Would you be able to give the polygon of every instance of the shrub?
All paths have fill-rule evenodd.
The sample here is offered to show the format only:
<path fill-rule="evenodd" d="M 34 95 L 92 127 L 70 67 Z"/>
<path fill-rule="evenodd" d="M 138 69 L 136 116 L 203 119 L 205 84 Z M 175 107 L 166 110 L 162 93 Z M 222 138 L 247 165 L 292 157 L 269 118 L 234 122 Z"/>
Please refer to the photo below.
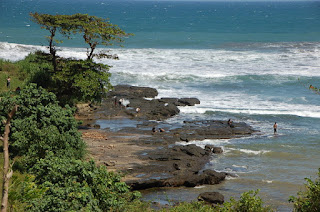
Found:
<path fill-rule="evenodd" d="M 240 200 L 236 201 L 234 198 L 231 198 L 229 202 L 224 203 L 224 207 L 219 211 L 223 212 L 229 211 L 246 212 L 265 212 L 274 211 L 268 206 L 263 206 L 263 202 L 261 198 L 257 195 L 259 191 L 260 190 L 255 190 L 257 191 L 251 191 L 245 192 L 241 195 Z"/>
<path fill-rule="evenodd" d="M 20 95 L 16 95 L 14 96 L 9 93 L 2 97 L 0 104 L 0 115 L 4 120 L 11 107 L 15 104 L 19 105 L 18 111 L 15 115 L 11 123 L 10 144 L 10 152 L 15 155 L 19 155 L 24 157 L 26 163 L 26 167 L 30 167 L 41 158 L 45 158 L 49 152 L 53 152 L 57 157 L 61 156 L 65 156 L 78 159 L 82 158 L 85 152 L 85 144 L 81 137 L 81 136 L 77 129 L 79 123 L 73 118 L 74 110 L 67 106 L 63 108 L 59 106 L 54 94 L 48 92 L 44 89 L 33 84 L 32 84 L 21 90 Z"/>
<path fill-rule="evenodd" d="M 41 198 L 41 200 L 36 199 L 32 201 L 32 207 L 28 208 L 32 211 L 58 211 L 73 210 L 77 211 L 81 210 L 98 211 L 108 211 L 110 210 L 121 211 L 128 201 L 132 201 L 139 197 L 139 193 L 133 193 L 129 191 L 129 187 L 124 183 L 120 181 L 120 176 L 112 172 L 108 172 L 104 166 L 97 167 L 95 163 L 92 161 L 87 162 L 63 157 L 55 157 L 53 153 L 51 153 L 44 159 L 42 159 L 29 171 L 36 176 L 36 182 L 49 188 L 45 194 Z"/>
<path fill-rule="evenodd" d="M 289 200 L 289 201 L 294 203 L 294 211 L 305 212 L 315 212 L 320 211 L 320 167 L 318 171 L 318 176 L 319 178 L 314 181 L 308 178 L 304 178 L 307 182 L 307 184 L 305 184 L 305 191 L 302 191 L 298 192 L 298 197 L 295 197 L 291 196 Z"/>

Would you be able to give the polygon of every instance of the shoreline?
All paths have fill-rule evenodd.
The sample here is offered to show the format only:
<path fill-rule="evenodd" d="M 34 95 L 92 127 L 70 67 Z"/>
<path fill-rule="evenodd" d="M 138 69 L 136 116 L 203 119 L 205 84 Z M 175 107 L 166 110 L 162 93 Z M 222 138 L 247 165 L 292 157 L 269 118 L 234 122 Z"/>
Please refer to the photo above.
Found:
<path fill-rule="evenodd" d="M 204 149 L 193 144 L 189 145 L 188 141 L 214 138 L 221 139 L 248 136 L 255 132 L 250 126 L 243 123 L 236 123 L 231 127 L 226 121 L 216 120 L 190 121 L 184 121 L 183 127 L 175 129 L 167 129 L 163 132 L 152 133 L 152 127 L 158 128 L 159 123 L 167 118 L 175 115 L 168 115 L 167 110 L 168 104 L 174 112 L 177 103 L 177 98 L 165 98 L 158 100 L 156 104 L 154 99 L 146 100 L 145 97 L 137 97 L 137 91 L 142 87 L 124 86 L 117 87 L 110 96 L 105 99 L 99 107 L 87 105 L 79 105 L 76 119 L 84 121 L 81 129 L 79 129 L 87 145 L 89 156 L 95 160 L 98 164 L 107 166 L 108 171 L 120 172 L 123 176 L 122 180 L 128 184 L 134 190 L 141 190 L 158 187 L 178 187 L 182 186 L 191 187 L 208 184 L 209 185 L 218 184 L 231 174 L 225 173 L 219 173 L 212 170 L 202 170 L 212 155 L 222 153 L 222 148 L 211 145 L 206 146 Z M 134 126 L 128 126 L 118 131 L 112 131 L 112 129 L 98 129 L 101 127 L 95 122 L 102 119 L 111 124 L 114 120 L 121 120 L 126 121 L 133 120 L 137 121 Z M 115 103 L 114 96 L 121 97 L 128 99 L 131 103 L 126 107 L 120 107 Z M 152 91 L 155 98 L 157 93 L 151 88 L 143 87 L 141 94 L 145 94 L 146 90 Z M 156 122 L 150 120 L 150 112 L 161 121 Z M 184 141 L 187 145 L 183 146 L 175 144 L 179 141 Z M 134 109 L 137 104 L 141 110 L 137 111 Z M 148 106 L 153 101 L 150 111 Z M 163 114 L 163 105 L 166 109 Z M 135 88 L 135 92 L 131 91 Z"/>

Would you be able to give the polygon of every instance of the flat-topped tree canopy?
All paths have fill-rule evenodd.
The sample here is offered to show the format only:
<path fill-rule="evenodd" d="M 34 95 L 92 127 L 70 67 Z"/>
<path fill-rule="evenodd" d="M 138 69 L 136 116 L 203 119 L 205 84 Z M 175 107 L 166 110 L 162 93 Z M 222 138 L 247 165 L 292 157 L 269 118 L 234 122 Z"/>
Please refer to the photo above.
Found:
<path fill-rule="evenodd" d="M 56 14 L 56 15 L 33 13 L 29 13 L 33 21 L 41 26 L 41 28 L 48 30 L 50 32 L 50 36 L 48 36 L 50 52 L 54 57 L 55 55 L 54 42 L 59 43 L 63 41 L 54 39 L 57 31 L 68 38 L 70 38 L 70 34 L 79 34 L 83 37 L 85 42 L 90 46 L 90 50 L 88 50 L 87 55 L 87 59 L 89 60 L 96 56 L 104 56 L 108 57 L 108 55 L 98 54 L 94 54 L 94 51 L 98 45 L 109 46 L 113 45 L 116 43 L 122 43 L 125 36 L 126 37 L 132 35 L 132 34 L 127 33 L 118 26 L 113 24 L 107 19 L 102 18 L 79 13 L 71 15 L 62 15 Z"/>

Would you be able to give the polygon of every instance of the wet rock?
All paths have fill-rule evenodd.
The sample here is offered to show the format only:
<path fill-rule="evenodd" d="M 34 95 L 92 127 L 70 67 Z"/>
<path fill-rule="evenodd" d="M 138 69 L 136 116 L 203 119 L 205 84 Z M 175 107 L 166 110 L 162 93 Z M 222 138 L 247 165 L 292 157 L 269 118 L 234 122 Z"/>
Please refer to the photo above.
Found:
<path fill-rule="evenodd" d="M 107 166 L 115 166 L 115 162 L 113 161 L 108 161 L 103 163 Z"/>
<path fill-rule="evenodd" d="M 119 98 L 123 98 L 127 97 L 128 98 L 153 98 L 157 96 L 158 94 L 157 90 L 153 88 L 147 87 L 141 87 L 126 85 L 116 85 L 112 91 L 108 92 L 108 96 L 111 97 L 116 96 Z"/>
<path fill-rule="evenodd" d="M 134 181 L 127 181 L 126 183 L 130 186 L 132 190 L 141 190 L 156 187 L 181 187 L 179 186 L 193 187 L 201 185 L 206 184 L 214 185 L 219 183 L 225 179 L 226 173 L 219 173 L 212 170 L 208 170 L 208 172 L 204 172 L 200 174 L 186 171 L 179 172 L 179 174 L 163 179 L 145 179 Z"/>
<path fill-rule="evenodd" d="M 196 98 L 182 98 L 177 101 L 181 104 L 183 105 L 181 106 L 194 106 L 196 104 L 200 104 L 200 100 Z"/>
<path fill-rule="evenodd" d="M 202 201 L 212 204 L 223 204 L 224 202 L 224 196 L 218 192 L 203 192 L 205 193 L 201 193 L 198 197 L 198 200 L 201 201 Z"/>
<path fill-rule="evenodd" d="M 200 104 L 200 100 L 196 98 L 179 98 L 181 99 L 177 98 L 162 98 L 159 100 L 166 103 L 170 103 L 173 104 L 177 106 L 194 106 L 196 104 Z"/>
<path fill-rule="evenodd" d="M 212 152 L 216 154 L 220 154 L 223 153 L 223 149 L 220 147 L 214 147 L 212 151 Z"/>
<path fill-rule="evenodd" d="M 211 145 L 209 144 L 205 146 L 205 149 L 206 153 L 209 153 L 213 151 L 214 147 L 214 145 Z"/>
<path fill-rule="evenodd" d="M 200 157 L 205 155 L 206 153 L 207 152 L 203 149 L 199 147 L 194 144 L 189 145 L 183 146 L 177 147 L 179 146 L 175 147 L 175 149 L 179 149 L 180 151 L 185 153 L 191 156 L 193 156 Z"/>

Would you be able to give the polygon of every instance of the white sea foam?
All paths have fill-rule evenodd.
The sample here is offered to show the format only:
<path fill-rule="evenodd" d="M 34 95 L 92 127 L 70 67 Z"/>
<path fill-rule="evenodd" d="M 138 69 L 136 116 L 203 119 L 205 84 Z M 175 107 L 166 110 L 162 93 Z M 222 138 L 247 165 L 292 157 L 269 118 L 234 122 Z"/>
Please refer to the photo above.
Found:
<path fill-rule="evenodd" d="M 239 149 L 233 148 L 226 148 L 225 152 L 228 153 L 240 153 L 238 152 L 244 153 L 250 155 L 262 155 L 266 153 L 271 152 L 270 150 L 255 150 L 243 149 L 237 148 Z"/>
<path fill-rule="evenodd" d="M 179 107 L 181 113 L 189 113 L 193 114 L 198 113 L 202 114 L 210 112 L 222 112 L 238 114 L 261 115 L 291 115 L 303 117 L 309 117 L 320 118 L 320 106 L 316 105 L 308 104 L 296 104 L 285 102 L 277 102 L 271 101 L 257 97 L 242 93 L 234 94 L 223 93 L 218 94 L 211 98 L 205 95 L 200 98 L 201 105 L 197 105 L 193 107 Z M 232 102 L 229 101 L 232 100 Z"/>
<path fill-rule="evenodd" d="M 102 59 L 97 61 L 114 66 L 109 70 L 112 74 L 111 84 L 128 84 L 155 87 L 159 93 L 157 98 L 166 97 L 198 97 L 202 103 L 193 107 L 180 107 L 181 114 L 204 114 L 210 112 L 222 112 L 238 114 L 261 115 L 292 115 L 296 116 L 320 118 L 320 106 L 314 103 L 310 104 L 304 94 L 295 98 L 289 97 L 274 100 L 273 95 L 262 95 L 258 93 L 254 95 L 241 87 L 234 87 L 231 92 L 227 89 L 215 89 L 210 87 L 226 88 L 231 84 L 238 86 L 246 85 L 246 81 L 263 83 L 267 85 L 274 84 L 275 86 L 295 80 L 299 77 L 320 77 L 319 67 L 320 61 L 320 44 L 311 45 L 281 44 L 267 43 L 263 48 L 281 48 L 285 51 L 258 51 L 254 50 L 238 51 L 210 49 L 112 49 L 111 54 L 117 54 L 121 60 Z M 15 61 L 22 59 L 28 54 L 37 50 L 48 51 L 47 47 L 0 42 L 0 58 Z M 71 48 L 63 47 L 58 49 L 58 56 L 86 59 L 86 48 Z M 201 90 L 198 86 L 205 86 Z"/>
<path fill-rule="evenodd" d="M 113 49 L 112 53 L 117 53 L 121 60 L 111 60 L 101 59 L 100 61 L 113 65 L 112 72 L 141 73 L 156 77 L 166 75 L 169 77 L 173 74 L 183 77 L 188 76 L 196 76 L 204 78 L 216 78 L 229 76 L 248 75 L 253 75 L 257 74 L 261 75 L 276 74 L 274 75 L 311 76 L 320 76 L 318 70 L 320 62 L 320 45 L 316 45 L 313 49 L 292 48 L 288 51 L 280 53 L 275 52 L 239 51 L 204 49 L 199 50 L 193 49 Z M 44 50 L 47 47 L 0 42 L 0 57 L 11 60 L 17 60 L 16 55 L 21 55 L 20 58 L 36 49 L 40 49 Z M 86 48 L 69 48 L 63 47 L 59 49 L 58 54 L 62 56 L 81 58 L 85 58 Z M 6 55 L 8 51 L 12 52 L 12 57 Z"/>
<path fill-rule="evenodd" d="M 177 145 L 185 145 L 194 144 L 198 146 L 203 148 L 207 145 L 213 145 L 222 147 L 224 149 L 224 147 L 223 146 L 229 143 L 231 141 L 228 139 L 204 139 L 206 140 L 198 141 L 200 140 L 195 140 L 187 142 L 176 142 Z"/>
<path fill-rule="evenodd" d="M 273 183 L 273 181 L 271 180 L 263 180 L 261 181 L 269 184 Z"/>

